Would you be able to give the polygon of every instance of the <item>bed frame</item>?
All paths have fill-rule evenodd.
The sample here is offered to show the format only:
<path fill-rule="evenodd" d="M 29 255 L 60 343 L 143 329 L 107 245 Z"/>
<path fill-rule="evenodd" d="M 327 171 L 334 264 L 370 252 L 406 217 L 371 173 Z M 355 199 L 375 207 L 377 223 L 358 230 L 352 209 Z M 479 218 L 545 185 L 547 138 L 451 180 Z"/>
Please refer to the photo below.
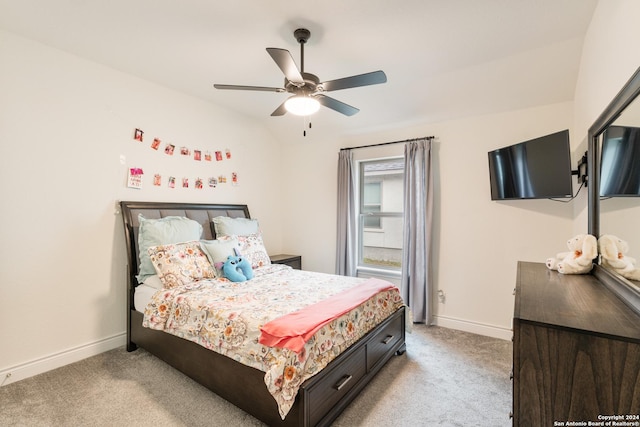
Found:
<path fill-rule="evenodd" d="M 340 355 L 319 373 L 305 381 L 300 388 L 294 405 L 283 421 L 279 415 L 276 402 L 269 393 L 264 382 L 264 372 L 244 365 L 192 342 L 166 333 L 142 327 L 143 315 L 135 310 L 133 302 L 138 266 L 138 214 L 142 213 L 145 218 L 154 219 L 175 215 L 194 219 L 203 225 L 203 239 L 215 239 L 215 233 L 211 219 L 217 216 L 241 217 L 250 218 L 247 205 L 235 205 L 147 202 L 121 202 L 124 223 L 128 261 L 127 306 L 127 351 L 133 351 L 140 347 L 164 361 L 222 397 L 270 426 L 328 426 L 347 406 L 394 354 L 403 354 L 406 348 L 405 339 L 405 308 L 401 308 Z"/>

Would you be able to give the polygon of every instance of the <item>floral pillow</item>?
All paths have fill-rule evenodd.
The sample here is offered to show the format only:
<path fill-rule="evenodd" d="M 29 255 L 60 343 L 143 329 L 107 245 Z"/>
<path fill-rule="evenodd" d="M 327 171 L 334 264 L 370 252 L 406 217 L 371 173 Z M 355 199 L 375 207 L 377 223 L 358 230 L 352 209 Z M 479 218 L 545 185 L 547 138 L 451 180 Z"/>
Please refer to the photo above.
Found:
<path fill-rule="evenodd" d="M 156 246 L 148 248 L 148 253 L 152 263 L 157 273 L 165 288 L 169 289 L 199 280 L 215 278 L 216 274 L 206 255 L 202 250 L 199 241 L 188 242 Z"/>
<path fill-rule="evenodd" d="M 147 219 L 140 213 L 138 217 L 140 226 L 138 238 L 140 266 L 137 278 L 139 283 L 143 282 L 149 277 L 155 274 L 153 267 L 148 256 L 148 248 L 155 246 L 181 242 L 186 242 L 200 239 L 203 229 L 201 224 L 196 221 L 184 217 L 174 216 L 169 216 L 158 219 Z"/>
<path fill-rule="evenodd" d="M 219 237 L 218 240 L 224 240 L 237 239 L 239 248 L 240 254 L 250 262 L 253 269 L 269 265 L 271 264 L 269 256 L 264 245 L 261 233 L 256 233 L 243 236 L 227 236 Z"/>

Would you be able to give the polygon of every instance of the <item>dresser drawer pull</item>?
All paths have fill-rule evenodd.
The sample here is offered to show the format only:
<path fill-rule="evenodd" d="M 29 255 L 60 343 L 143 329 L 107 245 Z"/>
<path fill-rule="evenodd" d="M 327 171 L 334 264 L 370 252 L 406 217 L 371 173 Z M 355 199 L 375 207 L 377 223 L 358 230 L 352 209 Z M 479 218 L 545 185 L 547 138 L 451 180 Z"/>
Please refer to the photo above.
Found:
<path fill-rule="evenodd" d="M 340 390 L 342 388 L 352 379 L 352 375 L 346 375 L 343 377 L 336 383 L 334 387 L 336 390 Z"/>
<path fill-rule="evenodd" d="M 393 340 L 394 336 L 393 335 L 389 335 L 383 340 L 382 341 L 383 344 L 387 344 Z"/>

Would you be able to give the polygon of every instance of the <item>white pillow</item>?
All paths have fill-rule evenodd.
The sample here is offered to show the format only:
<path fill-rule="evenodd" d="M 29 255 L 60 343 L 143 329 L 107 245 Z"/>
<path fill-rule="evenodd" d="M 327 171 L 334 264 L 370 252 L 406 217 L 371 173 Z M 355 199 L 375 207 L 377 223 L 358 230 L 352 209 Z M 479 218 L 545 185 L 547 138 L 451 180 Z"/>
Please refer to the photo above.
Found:
<path fill-rule="evenodd" d="M 143 283 L 146 285 L 154 288 L 159 290 L 163 288 L 163 284 L 158 275 L 156 274 L 157 275 L 149 276 Z"/>
<path fill-rule="evenodd" d="M 216 237 L 237 235 L 238 236 L 244 236 L 259 233 L 259 225 L 257 220 L 246 218 L 233 218 L 220 216 L 212 219 L 216 233 Z"/>
<path fill-rule="evenodd" d="M 226 240 L 204 240 L 200 242 L 204 251 L 208 258 L 210 263 L 215 267 L 218 277 L 224 277 L 222 270 L 222 264 L 226 261 L 228 256 L 232 255 L 236 256 L 236 251 L 240 251 L 238 239 L 235 237 L 225 237 Z"/>

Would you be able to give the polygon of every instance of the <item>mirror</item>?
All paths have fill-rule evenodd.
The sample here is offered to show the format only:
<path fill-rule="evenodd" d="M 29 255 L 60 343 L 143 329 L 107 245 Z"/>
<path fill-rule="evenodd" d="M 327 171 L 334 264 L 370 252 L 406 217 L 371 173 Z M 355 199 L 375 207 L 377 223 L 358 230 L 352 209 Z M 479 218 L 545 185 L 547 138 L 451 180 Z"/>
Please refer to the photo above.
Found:
<path fill-rule="evenodd" d="M 605 177 L 600 176 L 602 162 L 603 142 L 605 133 L 612 134 L 614 130 L 610 126 L 625 126 L 640 127 L 640 67 L 589 129 L 588 134 L 588 195 L 589 233 L 597 237 L 603 234 L 613 234 L 628 242 L 630 247 L 629 255 L 634 256 L 640 263 L 640 228 L 636 223 L 640 213 L 640 197 L 600 196 L 601 192 L 606 193 L 609 186 Z M 593 273 L 601 282 L 615 293 L 632 308 L 640 314 L 640 282 L 628 280 L 611 270 L 597 264 Z M 618 167 L 617 171 L 624 171 Z"/>

